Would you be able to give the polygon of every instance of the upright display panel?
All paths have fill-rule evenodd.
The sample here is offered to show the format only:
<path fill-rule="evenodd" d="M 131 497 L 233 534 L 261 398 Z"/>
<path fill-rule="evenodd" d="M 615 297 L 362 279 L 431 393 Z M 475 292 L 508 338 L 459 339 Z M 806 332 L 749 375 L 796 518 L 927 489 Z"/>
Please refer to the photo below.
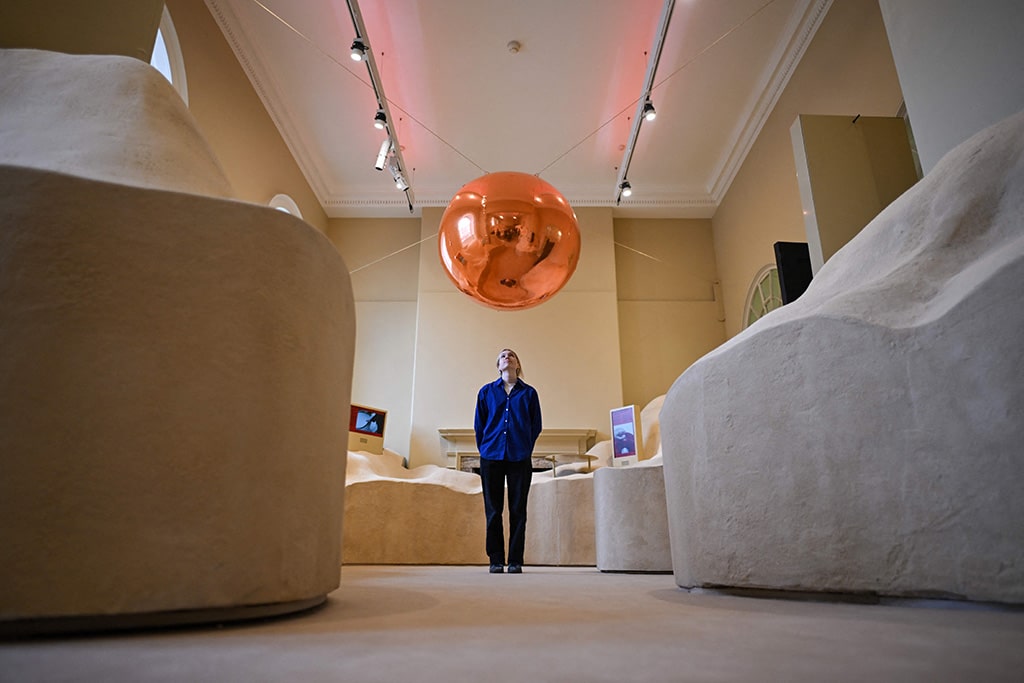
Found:
<path fill-rule="evenodd" d="M 639 410 L 635 404 L 610 410 L 613 451 L 612 466 L 624 466 L 636 464 L 642 451 L 642 432 L 640 428 Z"/>

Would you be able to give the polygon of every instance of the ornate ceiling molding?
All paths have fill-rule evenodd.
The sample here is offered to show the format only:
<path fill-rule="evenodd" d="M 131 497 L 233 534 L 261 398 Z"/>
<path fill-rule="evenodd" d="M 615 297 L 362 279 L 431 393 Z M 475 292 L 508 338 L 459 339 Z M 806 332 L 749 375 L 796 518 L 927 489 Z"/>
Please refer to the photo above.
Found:
<path fill-rule="evenodd" d="M 783 34 L 765 67 L 762 78 L 763 85 L 751 98 L 731 136 L 725 152 L 710 175 L 707 189 L 702 191 L 687 188 L 674 192 L 669 188 L 660 188 L 655 197 L 622 199 L 618 208 L 624 211 L 641 210 L 666 216 L 711 217 L 727 192 L 831 5 L 833 0 L 797 0 Z M 266 110 L 325 212 L 332 217 L 366 215 L 408 215 L 408 206 L 404 197 L 397 197 L 386 191 L 366 193 L 365 188 L 339 188 L 339 184 L 330 180 L 331 174 L 322 165 L 321 156 L 288 113 L 288 108 L 270 71 L 260 58 L 260 51 L 249 36 L 237 10 L 239 0 L 204 0 Z M 560 187 L 571 203 L 580 207 L 615 207 L 615 197 L 603 187 L 599 189 Z M 417 187 L 414 208 L 417 215 L 422 207 L 446 206 L 450 198 L 428 188 Z"/>
<path fill-rule="evenodd" d="M 764 86 L 757 95 L 751 99 L 740 123 L 733 132 L 733 143 L 728 147 L 729 151 L 720 161 L 710 183 L 709 196 L 717 204 L 721 202 L 780 97 L 813 37 L 824 18 L 833 0 L 801 0 L 792 13 L 784 38 L 777 45 L 776 52 L 765 71 Z"/>
<path fill-rule="evenodd" d="M 287 114 L 287 107 L 283 106 L 283 99 L 269 71 L 259 58 L 259 52 L 245 32 L 243 24 L 231 6 L 231 0 L 205 0 L 206 4 L 267 112 L 321 205 L 325 205 L 325 198 L 330 194 L 323 169 L 317 163 L 317 155 L 310 152 L 310 146 L 302 137 L 301 130 Z"/>

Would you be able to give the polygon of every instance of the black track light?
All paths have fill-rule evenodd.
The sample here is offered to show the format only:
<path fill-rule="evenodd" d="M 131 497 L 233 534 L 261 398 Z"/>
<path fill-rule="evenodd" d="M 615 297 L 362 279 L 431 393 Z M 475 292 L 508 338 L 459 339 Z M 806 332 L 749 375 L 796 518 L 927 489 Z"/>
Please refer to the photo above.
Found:
<path fill-rule="evenodd" d="M 365 58 L 367 49 L 366 46 L 361 39 L 357 37 L 353 42 L 351 48 L 351 58 L 355 61 L 361 61 Z"/>
<path fill-rule="evenodd" d="M 656 111 L 653 104 L 649 98 L 645 102 L 643 109 L 643 116 L 646 121 L 653 121 L 656 117 Z"/>

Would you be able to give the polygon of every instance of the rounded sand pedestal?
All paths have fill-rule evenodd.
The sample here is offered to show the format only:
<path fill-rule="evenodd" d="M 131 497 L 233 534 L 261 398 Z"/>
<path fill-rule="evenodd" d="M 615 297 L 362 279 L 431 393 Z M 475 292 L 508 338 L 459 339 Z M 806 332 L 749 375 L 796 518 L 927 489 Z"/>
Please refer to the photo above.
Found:
<path fill-rule="evenodd" d="M 663 466 L 640 466 L 618 468 L 607 467 L 597 470 L 594 475 L 596 558 L 597 569 L 604 571 L 672 572 Z"/>

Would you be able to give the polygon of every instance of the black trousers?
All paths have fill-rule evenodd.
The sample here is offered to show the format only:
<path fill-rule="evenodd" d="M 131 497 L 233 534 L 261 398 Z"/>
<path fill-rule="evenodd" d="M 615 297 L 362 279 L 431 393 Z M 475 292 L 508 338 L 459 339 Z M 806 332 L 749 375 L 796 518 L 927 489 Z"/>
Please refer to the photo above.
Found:
<path fill-rule="evenodd" d="M 517 462 L 481 458 L 480 466 L 486 521 L 486 550 L 490 563 L 504 565 L 506 559 L 504 540 L 503 514 L 506 480 L 509 496 L 509 527 L 508 564 L 523 564 L 527 515 L 527 503 L 532 474 L 532 458 Z"/>

